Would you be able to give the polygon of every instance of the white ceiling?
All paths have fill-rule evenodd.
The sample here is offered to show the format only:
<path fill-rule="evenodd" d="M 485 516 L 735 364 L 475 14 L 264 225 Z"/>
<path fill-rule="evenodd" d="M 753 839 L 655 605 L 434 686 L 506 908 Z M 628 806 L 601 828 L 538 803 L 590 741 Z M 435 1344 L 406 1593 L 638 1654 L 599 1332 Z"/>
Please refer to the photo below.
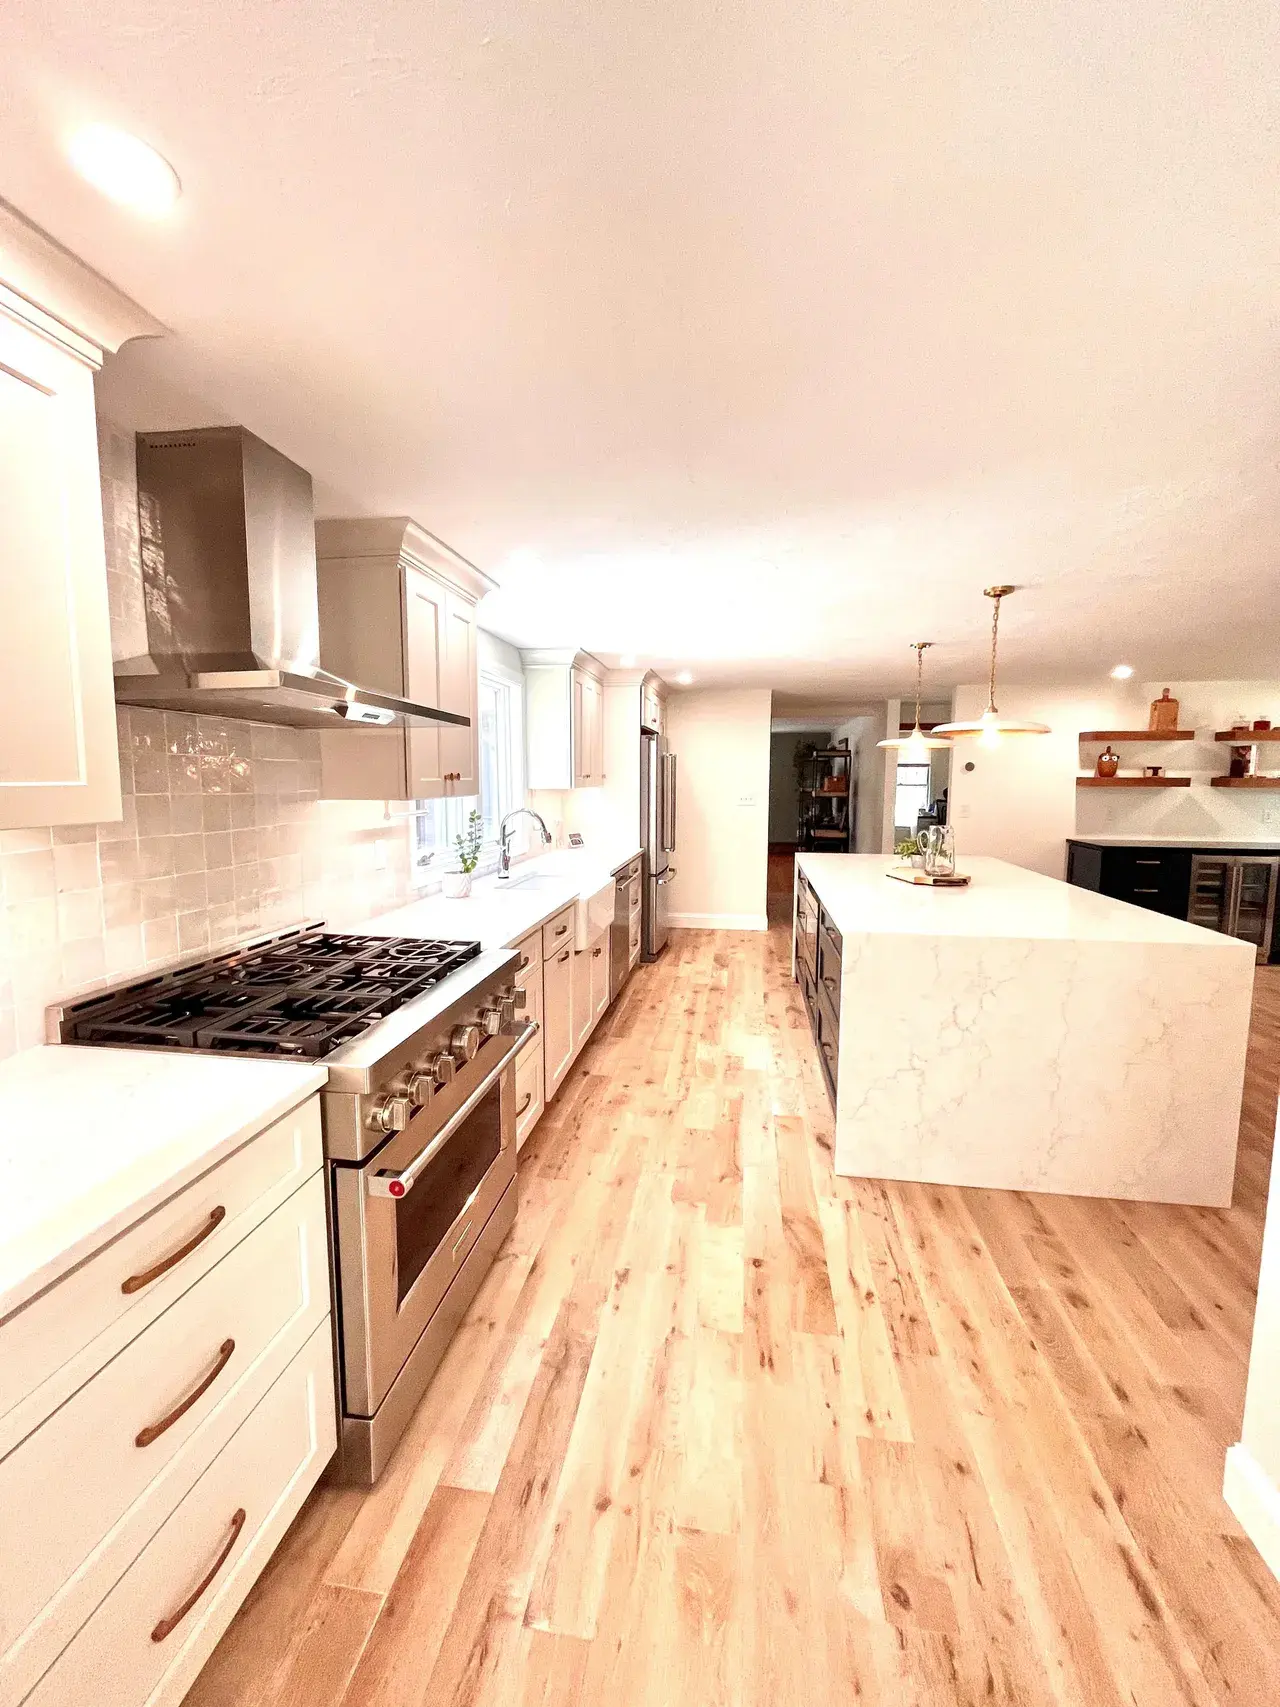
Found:
<path fill-rule="evenodd" d="M 1025 584 L 1002 623 L 1008 677 L 1080 679 L 1125 658 L 1143 679 L 1280 674 L 1280 393 L 1276 375 L 1280 292 L 1280 10 L 1269 0 L 1071 0 L 757 0 L 748 8 L 714 0 L 336 4 L 336 0 L 6 1 L 0 77 L 0 193 L 166 321 L 172 338 L 128 347 L 103 376 L 103 403 L 134 426 L 241 420 L 313 471 L 324 513 L 410 512 L 502 580 L 483 620 L 519 643 L 567 644 L 828 701 L 909 689 L 912 639 L 931 638 L 934 688 L 982 675 L 990 580 Z M 160 147 L 184 180 L 177 216 L 150 226 L 99 199 L 63 162 L 66 130 L 87 117 L 123 123 Z"/>

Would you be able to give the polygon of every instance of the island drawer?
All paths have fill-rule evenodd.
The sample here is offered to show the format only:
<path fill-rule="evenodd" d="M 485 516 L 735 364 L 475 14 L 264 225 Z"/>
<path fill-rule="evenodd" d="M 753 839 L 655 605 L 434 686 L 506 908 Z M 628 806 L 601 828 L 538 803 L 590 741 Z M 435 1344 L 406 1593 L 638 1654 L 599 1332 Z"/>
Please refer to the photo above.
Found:
<path fill-rule="evenodd" d="M 818 985 L 826 991 L 838 1011 L 842 958 L 842 938 L 824 909 L 820 911 L 818 924 L 816 974 Z"/>
<path fill-rule="evenodd" d="M 836 1103 L 838 1079 L 839 1041 L 839 1022 L 820 990 L 816 995 L 812 1005 L 812 1017 L 819 1062 L 833 1108 Z"/>

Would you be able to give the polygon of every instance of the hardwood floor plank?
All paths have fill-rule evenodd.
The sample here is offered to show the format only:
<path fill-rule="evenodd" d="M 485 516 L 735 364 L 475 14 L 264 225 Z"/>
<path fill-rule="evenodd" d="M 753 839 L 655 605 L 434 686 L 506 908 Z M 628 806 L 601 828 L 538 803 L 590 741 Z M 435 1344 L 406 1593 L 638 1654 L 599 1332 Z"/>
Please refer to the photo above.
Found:
<path fill-rule="evenodd" d="M 187 1698 L 192 1707 L 811 1707 L 837 1701 L 888 1707 L 1268 1707 L 1280 1698 L 1280 1591 L 1220 1498 L 1224 1452 L 1238 1435 L 1280 1069 L 1280 969 L 1258 969 L 1234 1208 L 1215 1210 L 853 1180 L 832 1173 L 832 1116 L 790 967 L 786 933 L 674 933 L 666 956 L 633 977 L 520 1155 L 521 1213 L 381 1484 L 369 1493 L 317 1490 Z"/>

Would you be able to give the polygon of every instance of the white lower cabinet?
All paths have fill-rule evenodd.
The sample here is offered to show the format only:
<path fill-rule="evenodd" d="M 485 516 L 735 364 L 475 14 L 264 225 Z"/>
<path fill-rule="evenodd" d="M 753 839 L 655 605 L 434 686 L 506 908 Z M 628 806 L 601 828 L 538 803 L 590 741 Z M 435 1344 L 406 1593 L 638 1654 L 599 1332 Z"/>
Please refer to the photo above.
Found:
<path fill-rule="evenodd" d="M 575 1058 L 589 1037 L 594 1025 L 592 979 L 592 956 L 590 948 L 574 952 L 572 968 L 572 1025 L 574 1040 L 573 1051 Z"/>
<path fill-rule="evenodd" d="M 313 1486 L 336 1445 L 331 1335 L 327 1319 L 275 1382 L 27 1698 L 28 1707 L 141 1707 L 177 1707 Z"/>
<path fill-rule="evenodd" d="M 573 1017 L 574 953 L 571 946 L 561 946 L 543 958 L 543 1047 L 546 1100 L 550 1100 L 568 1073 L 576 1052 Z"/>
<path fill-rule="evenodd" d="M 608 1008 L 610 997 L 610 966 L 608 948 L 608 935 L 593 944 L 589 951 L 591 958 L 591 982 L 592 1028 L 597 1024 Z"/>
<path fill-rule="evenodd" d="M 178 1702 L 335 1448 L 336 1432 L 326 1219 L 318 1099 L 313 1098 L 249 1142 L 0 1325 L 0 1368 L 18 1372 L 0 1395 L 0 1540 L 0 1705 L 93 1703 L 95 1707 L 167 1707 Z"/>
<path fill-rule="evenodd" d="M 517 1149 L 522 1147 L 544 1109 L 543 1052 L 539 1039 L 535 1039 L 517 1058 L 515 1072 Z"/>

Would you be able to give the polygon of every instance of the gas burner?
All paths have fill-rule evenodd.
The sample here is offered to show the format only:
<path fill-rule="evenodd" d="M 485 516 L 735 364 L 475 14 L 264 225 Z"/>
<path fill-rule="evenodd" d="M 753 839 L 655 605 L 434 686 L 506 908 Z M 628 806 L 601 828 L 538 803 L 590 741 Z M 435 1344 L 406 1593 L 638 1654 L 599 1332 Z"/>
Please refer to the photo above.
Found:
<path fill-rule="evenodd" d="M 61 1034 L 66 1042 L 202 1049 L 243 1054 L 318 1059 L 328 1055 L 439 982 L 480 953 L 480 944 L 350 935 L 315 930 L 184 968 L 67 1008 Z"/>

